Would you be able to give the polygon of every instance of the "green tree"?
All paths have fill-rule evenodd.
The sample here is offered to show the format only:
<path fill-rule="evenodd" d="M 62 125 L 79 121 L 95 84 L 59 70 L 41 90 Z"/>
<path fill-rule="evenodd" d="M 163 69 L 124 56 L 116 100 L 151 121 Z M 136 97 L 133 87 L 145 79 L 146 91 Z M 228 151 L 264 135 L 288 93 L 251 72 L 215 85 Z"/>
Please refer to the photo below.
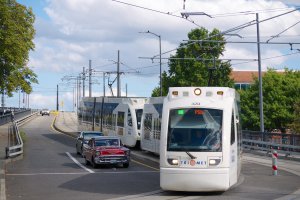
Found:
<path fill-rule="evenodd" d="M 224 86 L 233 87 L 233 80 L 229 76 L 232 70 L 229 62 L 224 62 L 219 59 L 225 49 L 225 41 L 223 36 L 219 34 L 220 32 L 216 29 L 210 32 L 204 28 L 197 28 L 188 33 L 188 40 L 203 40 L 205 41 L 197 42 L 189 41 L 185 43 L 181 43 L 175 54 L 170 57 L 170 60 L 168 73 L 164 71 L 162 74 L 162 92 L 164 96 L 167 95 L 169 87 L 192 86 Z M 152 96 L 159 96 L 159 87 L 156 87 L 152 92 Z M 211 42 L 206 40 L 221 41 L 220 43 Z"/>
<path fill-rule="evenodd" d="M 272 69 L 268 69 L 268 71 L 264 74 L 263 79 L 263 96 L 264 118 L 264 124 L 266 130 L 290 128 L 290 125 L 294 120 L 297 114 L 294 112 L 295 106 L 295 102 L 299 101 L 300 97 L 300 72 L 298 71 L 295 72 L 291 70 L 286 69 L 284 73 L 279 73 Z M 259 110 L 259 96 L 258 94 L 259 82 L 256 77 L 254 84 L 247 90 L 240 92 L 241 96 L 242 113 L 243 127 L 252 130 L 259 130 L 260 125 Z"/>
<path fill-rule="evenodd" d="M 12 93 L 17 90 L 21 90 L 29 94 L 32 90 L 31 83 L 37 83 L 37 75 L 31 70 L 26 66 L 28 62 L 29 54 L 30 50 L 34 50 L 34 45 L 33 41 L 35 33 L 33 25 L 35 18 L 33 13 L 31 9 L 24 6 L 18 3 L 14 0 L 0 0 L 0 77 L 1 75 L 0 84 L 0 92 L 2 93 L 6 92 L 7 96 L 12 96 Z"/>
<path fill-rule="evenodd" d="M 293 131 L 294 133 L 299 134 L 300 134 L 300 99 L 297 99 L 294 105 L 294 116 L 295 116 L 293 121 L 290 125 L 290 127 Z"/>

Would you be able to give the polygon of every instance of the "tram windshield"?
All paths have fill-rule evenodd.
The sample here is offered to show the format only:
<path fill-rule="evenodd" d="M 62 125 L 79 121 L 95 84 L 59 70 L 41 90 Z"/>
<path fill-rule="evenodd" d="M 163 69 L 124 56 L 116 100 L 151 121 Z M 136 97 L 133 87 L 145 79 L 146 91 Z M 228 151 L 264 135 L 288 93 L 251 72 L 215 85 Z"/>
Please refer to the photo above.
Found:
<path fill-rule="evenodd" d="M 143 109 L 137 109 L 135 110 L 136 114 L 137 124 L 137 128 L 140 129 L 141 124 L 141 120 L 143 112 Z"/>
<path fill-rule="evenodd" d="M 169 119 L 168 132 L 168 136 L 167 151 L 189 151 L 194 152 L 198 151 L 207 152 L 220 152 L 222 149 L 222 116 L 223 112 L 222 110 L 201 108 L 183 108 L 181 109 L 176 109 L 170 110 Z"/>

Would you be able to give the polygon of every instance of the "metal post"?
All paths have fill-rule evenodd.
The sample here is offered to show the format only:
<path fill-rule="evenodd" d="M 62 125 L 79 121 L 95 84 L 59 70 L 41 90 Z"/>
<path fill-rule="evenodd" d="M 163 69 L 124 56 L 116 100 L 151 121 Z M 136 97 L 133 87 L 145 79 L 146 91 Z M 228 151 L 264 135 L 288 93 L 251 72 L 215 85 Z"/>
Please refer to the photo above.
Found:
<path fill-rule="evenodd" d="M 105 98 L 106 93 L 105 95 L 105 72 L 103 72 L 103 95 Z"/>
<path fill-rule="evenodd" d="M 91 76 L 92 75 L 91 62 L 93 61 L 89 60 L 89 97 L 93 96 L 92 95 L 92 83 Z"/>
<path fill-rule="evenodd" d="M 85 67 L 83 67 L 83 75 L 82 79 L 83 83 L 83 97 L 85 97 Z"/>
<path fill-rule="evenodd" d="M 56 107 L 56 111 L 59 111 L 59 96 L 58 98 L 59 94 L 59 88 L 57 84 L 57 100 Z"/>
<path fill-rule="evenodd" d="M 79 97 L 78 92 L 78 87 L 79 89 L 78 85 L 79 87 L 78 82 L 78 78 L 76 78 L 76 109 L 77 107 L 76 111 L 78 111 L 78 102 L 79 98 L 78 95 Z"/>
<path fill-rule="evenodd" d="M 277 164 L 278 154 L 276 150 L 273 150 L 272 153 L 272 167 L 273 175 L 276 176 L 277 176 L 278 172 L 277 170 L 278 170 Z"/>
<path fill-rule="evenodd" d="M 118 53 L 117 66 L 117 97 L 120 97 L 120 52 L 118 49 Z"/>
<path fill-rule="evenodd" d="M 75 105 L 76 107 L 75 98 L 75 87 L 73 87 L 73 113 L 75 110 Z"/>
<path fill-rule="evenodd" d="M 162 96 L 162 72 L 161 63 L 162 65 L 161 58 L 161 37 L 162 36 L 158 35 L 159 39 L 159 44 L 160 54 L 159 52 L 160 56 L 160 96 Z"/>
<path fill-rule="evenodd" d="M 260 43 L 260 39 L 259 22 L 259 17 L 258 13 L 256 13 L 256 17 L 257 31 L 257 40 L 258 58 L 258 66 L 259 84 L 259 99 L 260 117 L 260 131 L 263 132 L 264 132 L 264 123 L 263 106 L 263 98 L 262 83 L 262 79 L 261 64 L 261 60 Z"/>

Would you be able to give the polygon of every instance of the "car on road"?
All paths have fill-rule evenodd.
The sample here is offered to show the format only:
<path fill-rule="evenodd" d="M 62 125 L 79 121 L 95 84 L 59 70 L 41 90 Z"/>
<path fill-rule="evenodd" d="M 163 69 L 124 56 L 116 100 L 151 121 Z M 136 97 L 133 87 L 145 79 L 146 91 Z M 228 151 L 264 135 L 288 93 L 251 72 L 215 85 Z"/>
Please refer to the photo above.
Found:
<path fill-rule="evenodd" d="M 76 140 L 76 150 L 77 154 L 79 154 L 83 156 L 84 156 L 83 154 L 83 150 L 87 144 L 89 139 L 105 135 L 101 132 L 97 131 L 81 131 L 79 135 Z"/>
<path fill-rule="evenodd" d="M 44 109 L 40 111 L 40 113 L 43 117 L 43 115 L 47 115 L 50 116 L 50 111 L 48 109 Z"/>
<path fill-rule="evenodd" d="M 116 165 L 123 164 L 121 165 L 125 168 L 129 168 L 130 156 L 130 150 L 122 145 L 120 138 L 115 136 L 102 136 L 104 137 L 93 138 L 88 141 L 87 148 L 84 150 L 85 160 L 86 165 L 90 164 L 95 168 L 99 165 L 106 165 L 111 164 Z"/>

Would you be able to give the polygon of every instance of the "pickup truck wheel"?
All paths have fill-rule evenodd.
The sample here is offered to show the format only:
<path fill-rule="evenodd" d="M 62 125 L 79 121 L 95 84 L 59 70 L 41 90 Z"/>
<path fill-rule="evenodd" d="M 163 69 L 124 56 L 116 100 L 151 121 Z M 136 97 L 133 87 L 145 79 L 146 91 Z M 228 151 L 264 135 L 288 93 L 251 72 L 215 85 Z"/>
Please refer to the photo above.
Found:
<path fill-rule="evenodd" d="M 123 167 L 126 168 L 128 168 L 129 167 L 129 163 L 123 163 Z"/>
<path fill-rule="evenodd" d="M 76 151 L 77 155 L 80 155 L 80 151 L 79 153 L 77 145 L 76 143 Z"/>

